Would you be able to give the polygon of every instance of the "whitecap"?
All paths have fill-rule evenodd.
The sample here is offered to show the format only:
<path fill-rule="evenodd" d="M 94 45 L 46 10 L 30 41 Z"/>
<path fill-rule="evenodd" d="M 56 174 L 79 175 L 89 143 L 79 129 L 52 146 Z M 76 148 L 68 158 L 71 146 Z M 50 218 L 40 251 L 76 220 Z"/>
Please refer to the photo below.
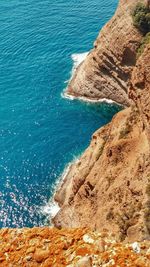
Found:
<path fill-rule="evenodd" d="M 46 206 L 41 207 L 41 210 L 42 214 L 46 216 L 47 217 L 51 218 L 55 217 L 55 215 L 59 212 L 60 208 L 56 202 L 55 201 L 51 201 L 49 202 L 45 205 Z"/>
<path fill-rule="evenodd" d="M 66 167 L 65 167 L 63 172 L 62 173 L 57 179 L 55 183 L 52 187 L 52 196 L 49 200 L 45 205 L 40 207 L 39 209 L 39 213 L 45 216 L 45 223 L 43 224 L 51 224 L 52 217 L 53 219 L 59 211 L 60 209 L 60 208 L 58 204 L 54 199 L 55 192 L 58 190 L 59 190 L 59 188 L 68 174 L 73 164 L 79 160 L 79 155 L 78 157 L 74 157 L 74 158 L 70 163 L 66 164 Z"/>
<path fill-rule="evenodd" d="M 89 53 L 90 52 L 83 52 L 85 53 L 80 53 L 72 54 L 71 57 L 74 63 L 73 64 L 72 73 L 72 77 L 74 75 L 75 71 L 80 64 L 84 61 Z"/>
<path fill-rule="evenodd" d="M 71 55 L 72 60 L 73 62 L 73 66 L 70 74 L 71 74 L 70 78 L 69 80 L 65 80 L 64 83 L 67 84 L 70 82 L 74 75 L 77 68 L 86 58 L 89 53 L 90 52 L 85 52 L 83 53 L 75 53 Z M 73 96 L 72 99 L 70 98 L 72 97 L 67 97 L 65 94 L 65 93 L 67 89 L 66 87 L 61 94 L 61 97 L 65 98 L 69 98 L 71 100 L 75 99 L 74 98 Z"/>
<path fill-rule="evenodd" d="M 77 96 L 77 97 L 70 94 L 69 95 L 65 89 L 61 94 L 61 97 L 64 98 L 71 100 L 78 100 L 85 103 L 85 102 L 93 104 L 101 103 L 114 104 L 118 105 L 119 106 L 123 106 L 123 105 L 113 100 L 105 98 L 99 99 L 91 99 L 87 97 L 79 96 Z"/>

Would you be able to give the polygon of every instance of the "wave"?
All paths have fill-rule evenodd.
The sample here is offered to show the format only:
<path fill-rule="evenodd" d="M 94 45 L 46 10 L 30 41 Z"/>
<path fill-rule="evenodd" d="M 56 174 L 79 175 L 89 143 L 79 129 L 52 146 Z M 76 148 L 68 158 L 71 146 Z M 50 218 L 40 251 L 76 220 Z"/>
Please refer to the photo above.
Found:
<path fill-rule="evenodd" d="M 73 61 L 73 65 L 70 75 L 71 73 L 70 79 L 63 82 L 66 84 L 68 84 L 73 77 L 77 68 L 86 58 L 89 53 L 90 52 L 85 52 L 83 53 L 75 53 L 71 55 L 72 61 Z M 61 94 L 62 98 L 63 96 L 64 98 L 65 92 L 67 89 L 66 87 Z"/>
<path fill-rule="evenodd" d="M 72 54 L 71 57 L 73 61 L 73 67 L 71 72 L 72 76 L 73 76 L 77 68 L 86 58 L 89 53 L 90 52 L 83 52 L 85 53 L 80 53 Z"/>
<path fill-rule="evenodd" d="M 85 102 L 93 104 L 100 103 L 114 104 L 119 106 L 123 106 L 121 104 L 117 103 L 117 102 L 110 99 L 103 98 L 101 99 L 92 99 L 85 97 L 82 96 L 78 97 L 80 96 L 75 96 L 68 94 L 66 90 L 65 89 L 61 95 L 63 99 L 64 98 L 71 100 L 76 100 L 83 101 L 85 104 Z"/>
<path fill-rule="evenodd" d="M 64 180 L 68 174 L 73 164 L 79 160 L 80 154 L 78 157 L 74 157 L 74 158 L 71 162 L 67 164 L 62 173 L 58 178 L 52 188 L 52 196 L 47 203 L 43 206 L 41 206 L 39 211 L 40 213 L 41 214 L 45 216 L 45 223 L 43 224 L 47 225 L 51 224 L 52 217 L 53 219 L 59 211 L 60 209 L 60 208 L 58 204 L 54 199 L 54 196 L 57 191 L 62 184 Z"/>
<path fill-rule="evenodd" d="M 40 208 L 42 209 L 40 209 L 42 214 L 47 217 L 47 219 L 53 218 L 58 212 L 59 212 L 60 208 L 57 203 L 53 200 L 49 202 L 44 206 Z"/>

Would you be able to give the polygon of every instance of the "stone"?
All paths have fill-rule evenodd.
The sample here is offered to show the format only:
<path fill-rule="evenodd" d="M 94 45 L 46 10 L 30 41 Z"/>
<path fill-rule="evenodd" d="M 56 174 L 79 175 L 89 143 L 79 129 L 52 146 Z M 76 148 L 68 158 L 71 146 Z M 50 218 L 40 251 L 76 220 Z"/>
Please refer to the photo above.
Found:
<path fill-rule="evenodd" d="M 100 253 L 104 252 L 105 250 L 105 248 L 106 242 L 102 239 L 98 241 L 96 241 L 97 249 Z"/>
<path fill-rule="evenodd" d="M 146 259 L 143 257 L 141 257 L 137 259 L 136 258 L 135 262 L 134 262 L 136 267 L 140 267 L 147 266 L 149 265 L 146 265 Z"/>
<path fill-rule="evenodd" d="M 85 234 L 83 237 L 83 241 L 86 243 L 93 244 L 94 242 L 94 241 L 89 235 Z"/>
<path fill-rule="evenodd" d="M 146 253 L 146 255 L 150 255 L 150 248 L 149 248 Z"/>
<path fill-rule="evenodd" d="M 140 253 L 141 250 L 139 245 L 138 242 L 135 242 L 132 244 L 132 248 L 135 253 Z"/>
<path fill-rule="evenodd" d="M 76 267 L 92 267 L 92 261 L 91 257 L 86 256 L 78 260 L 77 265 L 76 263 Z"/>
<path fill-rule="evenodd" d="M 26 256 L 25 259 L 26 261 L 30 261 L 32 258 L 32 256 Z"/>
<path fill-rule="evenodd" d="M 44 250 L 38 249 L 35 251 L 34 258 L 36 262 L 41 263 L 47 259 L 49 257 L 50 253 L 48 250 Z"/>
<path fill-rule="evenodd" d="M 29 247 L 26 252 L 26 254 L 34 253 L 35 251 L 35 247 Z"/>

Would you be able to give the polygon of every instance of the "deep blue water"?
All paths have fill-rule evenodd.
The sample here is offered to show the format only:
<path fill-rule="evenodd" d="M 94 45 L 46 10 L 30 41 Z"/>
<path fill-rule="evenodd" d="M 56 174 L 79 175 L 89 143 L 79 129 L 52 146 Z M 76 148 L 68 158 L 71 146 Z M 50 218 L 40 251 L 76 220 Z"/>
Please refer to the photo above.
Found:
<path fill-rule="evenodd" d="M 100 29 L 113 14 L 117 4 L 118 0 L 52 0 L 2 0 L 0 4 L 0 118 L 0 227 L 16 227 L 42 225 L 44 221 L 44 217 L 39 211 L 48 201 L 52 194 L 53 186 L 68 162 L 78 155 L 88 146 L 92 133 L 101 126 L 107 123 L 118 109 L 116 106 L 104 104 L 89 104 L 78 101 L 70 101 L 61 97 L 61 93 L 66 85 L 64 82 L 69 79 L 72 66 L 71 54 L 89 51 Z"/>

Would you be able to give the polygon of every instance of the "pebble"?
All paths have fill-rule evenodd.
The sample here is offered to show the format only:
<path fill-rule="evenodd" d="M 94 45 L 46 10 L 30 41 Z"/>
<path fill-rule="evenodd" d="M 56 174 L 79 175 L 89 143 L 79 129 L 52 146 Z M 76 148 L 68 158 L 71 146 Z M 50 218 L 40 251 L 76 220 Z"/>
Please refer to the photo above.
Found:
<path fill-rule="evenodd" d="M 132 244 L 132 248 L 135 253 L 140 253 L 140 247 L 138 243 L 139 242 L 135 242 Z"/>
<path fill-rule="evenodd" d="M 5 257 L 1 257 L 0 260 L 0 262 L 3 262 L 5 259 Z"/>
<path fill-rule="evenodd" d="M 83 240 L 85 243 L 92 244 L 94 243 L 94 241 L 89 235 L 85 234 L 83 237 Z"/>
<path fill-rule="evenodd" d="M 30 261 L 32 258 L 32 256 L 26 256 L 25 259 L 26 261 Z"/>
<path fill-rule="evenodd" d="M 92 267 L 92 261 L 91 257 L 86 256 L 82 258 L 77 262 L 76 267 L 86 267 L 84 266 L 88 267 Z"/>
<path fill-rule="evenodd" d="M 146 261 L 145 258 L 141 257 L 141 258 L 136 259 L 134 263 L 135 263 L 135 266 L 140 267 L 146 266 L 145 265 Z"/>
<path fill-rule="evenodd" d="M 100 253 L 104 252 L 105 250 L 105 246 L 106 244 L 104 240 L 102 239 L 101 239 L 98 244 L 98 249 Z"/>
<path fill-rule="evenodd" d="M 26 252 L 26 254 L 33 253 L 35 252 L 35 247 L 29 247 Z"/>
<path fill-rule="evenodd" d="M 34 258 L 36 262 L 40 263 L 44 261 L 49 257 L 50 253 L 47 249 L 47 251 L 45 250 L 43 250 L 37 249 L 34 255 Z"/>
<path fill-rule="evenodd" d="M 50 243 L 52 241 L 50 240 L 46 239 L 45 238 L 44 243 Z"/>
<path fill-rule="evenodd" d="M 146 255 L 150 255 L 150 248 L 149 248 L 146 253 Z"/>

